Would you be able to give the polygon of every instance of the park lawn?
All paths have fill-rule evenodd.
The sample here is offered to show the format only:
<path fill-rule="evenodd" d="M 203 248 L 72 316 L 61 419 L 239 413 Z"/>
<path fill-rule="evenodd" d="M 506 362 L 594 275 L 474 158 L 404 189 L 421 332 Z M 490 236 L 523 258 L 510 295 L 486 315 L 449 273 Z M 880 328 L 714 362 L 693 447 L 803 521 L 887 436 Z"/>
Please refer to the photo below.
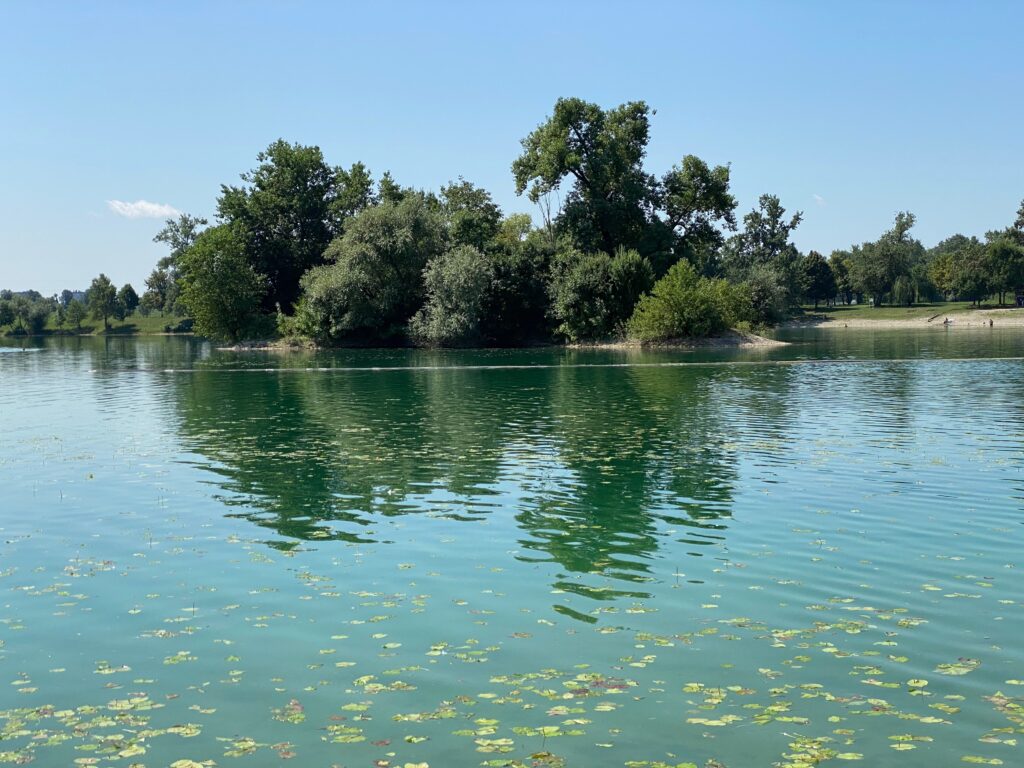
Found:
<path fill-rule="evenodd" d="M 909 307 L 884 305 L 875 307 L 868 304 L 854 305 L 820 306 L 807 305 L 802 308 L 805 316 L 820 316 L 832 319 L 869 319 L 886 320 L 925 319 L 938 315 L 944 316 L 977 309 L 969 302 L 937 302 L 920 304 Z"/>
<path fill-rule="evenodd" d="M 182 319 L 171 315 L 153 314 L 147 317 L 136 313 L 123 320 L 117 320 L 113 318 L 109 319 L 110 329 L 105 331 L 102 322 L 89 317 L 82 324 L 81 329 L 77 331 L 66 324 L 64 328 L 57 328 L 55 321 L 56 317 L 52 313 L 42 334 L 47 335 L 149 335 L 165 333 L 165 327 L 169 325 L 174 326 Z M 10 326 L 0 327 L 0 336 L 6 335 L 12 330 Z"/>
<path fill-rule="evenodd" d="M 157 313 L 145 317 L 137 312 L 123 320 L 109 319 L 110 329 L 104 330 L 102 321 L 95 320 L 91 317 L 82 323 L 80 334 L 87 335 L 131 335 L 136 334 L 145 335 L 160 334 L 165 333 L 165 327 L 169 325 L 175 326 L 182 318 Z M 47 333 L 59 332 L 54 323 L 56 317 L 51 315 L 47 325 Z M 71 331 L 66 325 L 65 332 Z"/>

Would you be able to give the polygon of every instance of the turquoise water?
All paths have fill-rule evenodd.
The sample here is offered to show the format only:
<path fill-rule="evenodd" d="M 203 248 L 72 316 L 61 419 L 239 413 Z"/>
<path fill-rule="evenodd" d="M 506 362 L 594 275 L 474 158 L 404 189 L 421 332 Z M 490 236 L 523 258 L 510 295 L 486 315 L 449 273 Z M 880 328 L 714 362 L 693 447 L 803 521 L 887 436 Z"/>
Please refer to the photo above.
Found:
<path fill-rule="evenodd" d="M 648 353 L 550 349 L 472 352 L 356 351 L 287 354 L 222 352 L 190 339 L 54 339 L 0 352 L 0 666 L 0 761 L 43 765 L 456 766 L 842 765 L 859 759 L 871 766 L 1019 765 L 1024 712 L 1024 585 L 1020 577 L 1024 493 L 1024 332 L 984 331 L 790 331 L 786 348 Z"/>

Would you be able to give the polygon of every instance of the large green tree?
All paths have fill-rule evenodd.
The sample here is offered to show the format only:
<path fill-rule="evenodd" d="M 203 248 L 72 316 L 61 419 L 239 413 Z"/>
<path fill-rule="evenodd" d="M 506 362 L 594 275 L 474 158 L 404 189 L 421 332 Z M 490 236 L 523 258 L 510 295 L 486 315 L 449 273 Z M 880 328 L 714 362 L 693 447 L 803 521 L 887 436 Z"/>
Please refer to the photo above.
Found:
<path fill-rule="evenodd" d="M 664 209 L 664 222 L 673 236 L 672 253 L 675 258 L 683 257 L 690 261 L 700 274 L 711 276 L 719 274 L 718 254 L 725 241 L 722 229 L 736 230 L 735 209 L 738 203 L 729 190 L 730 170 L 728 166 L 710 166 L 695 155 L 686 155 L 680 166 L 675 166 L 661 178 L 659 206 Z"/>
<path fill-rule="evenodd" d="M 655 180 L 642 167 L 649 137 L 649 108 L 643 101 L 630 102 L 609 110 L 577 98 L 563 98 L 556 102 L 552 116 L 522 140 L 523 153 L 512 164 L 518 194 L 526 193 L 536 203 L 545 195 L 560 189 L 565 178 L 572 179 L 559 220 L 581 250 L 611 253 L 621 246 L 640 247 L 650 220 L 649 213 Z"/>
<path fill-rule="evenodd" d="M 482 341 L 481 322 L 487 295 L 493 279 L 493 267 L 483 253 L 471 245 L 459 245 L 433 259 L 428 264 L 423 275 L 427 302 L 412 318 L 409 325 L 411 338 L 418 343 L 427 346 L 468 346 Z"/>
<path fill-rule="evenodd" d="M 914 265 L 924 259 L 925 251 L 921 243 L 909 234 L 917 219 L 911 212 L 901 212 L 896 215 L 893 226 L 876 241 L 853 247 L 850 262 L 851 279 L 856 289 L 872 297 L 875 305 L 880 306 L 891 291 L 898 277 L 902 276 L 909 279 Z"/>
<path fill-rule="evenodd" d="M 293 144 L 278 139 L 257 156 L 258 166 L 240 177 L 245 184 L 238 186 L 222 185 L 217 205 L 218 215 L 240 238 L 246 260 L 253 272 L 266 276 L 267 290 L 260 300 L 263 311 L 270 312 L 278 308 L 289 314 L 300 293 L 300 279 L 310 268 L 324 263 L 324 251 L 341 229 L 339 206 L 352 205 L 351 201 L 338 203 L 339 173 L 325 162 L 320 147 Z"/>
<path fill-rule="evenodd" d="M 81 322 L 87 318 L 87 311 L 86 306 L 76 299 L 73 299 L 68 303 L 66 317 L 68 322 L 72 324 L 76 330 L 81 330 Z"/>
<path fill-rule="evenodd" d="M 154 242 L 166 244 L 170 251 L 167 256 L 161 258 L 154 269 L 145 281 L 147 289 L 143 297 L 146 311 L 154 311 L 174 312 L 179 309 L 176 305 L 180 290 L 177 284 L 178 276 L 178 261 L 181 256 L 194 242 L 208 221 L 204 218 L 182 213 L 176 218 L 165 219 L 165 225 L 153 238 Z"/>
<path fill-rule="evenodd" d="M 258 328 L 261 298 L 265 295 L 267 280 L 249 263 L 245 250 L 245 239 L 229 225 L 223 224 L 205 230 L 180 258 L 181 298 L 194 322 L 195 331 L 204 336 L 236 342 L 253 334 Z"/>
<path fill-rule="evenodd" d="M 465 245 L 470 246 L 482 252 L 490 249 L 502 223 L 501 209 L 494 203 L 490 193 L 461 178 L 457 183 L 453 182 L 443 187 L 440 194 L 441 209 L 446 220 L 448 239 L 452 245 Z"/>
<path fill-rule="evenodd" d="M 832 299 L 837 294 L 837 287 L 834 273 L 828 262 L 821 253 L 811 250 L 801 262 L 801 280 L 805 296 L 813 302 L 816 309 L 820 301 Z"/>
<path fill-rule="evenodd" d="M 421 193 L 408 193 L 397 203 L 385 203 L 366 209 L 349 222 L 343 235 L 330 244 L 325 256 L 332 263 L 311 270 L 302 281 L 305 291 L 299 314 L 300 326 L 305 333 L 322 340 L 395 341 L 404 337 L 409 320 L 422 305 L 424 297 L 423 272 L 426 265 L 444 249 L 444 226 L 438 210 Z"/>
<path fill-rule="evenodd" d="M 90 312 L 95 319 L 102 319 L 105 331 L 109 329 L 109 317 L 114 316 L 117 310 L 117 289 L 107 276 L 101 273 L 98 277 L 93 279 L 87 293 L 87 301 Z"/>
<path fill-rule="evenodd" d="M 729 191 L 729 166 L 710 166 L 696 156 L 687 155 L 659 179 L 645 171 L 643 164 L 649 139 L 649 118 L 652 112 L 644 102 L 630 102 L 608 110 L 574 97 L 557 101 L 552 115 L 521 141 L 523 150 L 512 166 L 518 195 L 525 192 L 534 203 L 564 191 L 566 197 L 554 223 L 559 232 L 570 239 L 573 247 L 584 252 L 603 252 L 610 255 L 620 248 L 634 249 L 649 260 L 659 276 L 677 259 L 686 257 L 707 273 L 718 271 L 715 255 L 723 240 L 722 229 L 735 229 L 735 200 Z"/>

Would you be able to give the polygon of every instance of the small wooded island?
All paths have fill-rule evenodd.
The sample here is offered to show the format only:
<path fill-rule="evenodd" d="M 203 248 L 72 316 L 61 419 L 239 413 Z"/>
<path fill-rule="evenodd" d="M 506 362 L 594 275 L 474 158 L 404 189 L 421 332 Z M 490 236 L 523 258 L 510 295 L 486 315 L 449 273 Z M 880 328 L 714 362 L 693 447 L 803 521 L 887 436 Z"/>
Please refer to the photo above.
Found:
<path fill-rule="evenodd" d="M 608 109 L 572 97 L 557 101 L 552 115 L 522 140 L 522 153 L 511 165 L 517 191 L 540 206 L 542 222 L 536 227 L 527 214 L 504 215 L 488 192 L 461 178 L 434 193 L 402 186 L 387 171 L 376 181 L 362 162 L 347 168 L 328 166 L 319 148 L 278 140 L 257 156 L 258 167 L 241 175 L 242 185 L 221 185 L 215 225 L 186 214 L 168 220 L 155 239 L 171 247 L 149 277 L 141 299 L 129 284 L 119 290 L 102 274 L 83 296 L 0 295 L 0 325 L 21 333 L 39 333 L 53 317 L 56 327 L 80 330 L 88 312 L 107 328 L 110 317 L 158 315 L 164 331 L 186 330 L 227 342 L 272 338 L 331 346 L 512 346 L 555 342 L 582 343 L 612 340 L 651 343 L 714 337 L 734 328 L 744 331 L 775 325 L 808 302 L 907 306 L 928 301 L 1020 298 L 1024 280 L 1024 202 L 1012 226 L 986 234 L 986 240 L 955 234 L 929 250 L 909 234 L 916 217 L 904 211 L 880 238 L 825 257 L 814 251 L 803 255 L 790 240 L 802 213 L 788 214 L 776 195 L 762 194 L 757 207 L 738 221 L 728 166 L 711 166 L 692 154 L 658 177 L 644 170 L 651 110 L 641 101 Z"/>

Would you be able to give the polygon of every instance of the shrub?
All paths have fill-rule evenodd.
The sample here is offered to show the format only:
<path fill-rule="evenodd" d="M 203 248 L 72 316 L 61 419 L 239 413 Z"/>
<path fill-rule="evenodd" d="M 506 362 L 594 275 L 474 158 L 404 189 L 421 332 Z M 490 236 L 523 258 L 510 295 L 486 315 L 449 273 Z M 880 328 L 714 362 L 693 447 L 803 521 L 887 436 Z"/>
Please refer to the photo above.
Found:
<path fill-rule="evenodd" d="M 634 251 L 619 250 L 613 258 L 601 253 L 583 255 L 573 252 L 561 255 L 555 266 L 551 288 L 552 314 L 559 323 L 558 331 L 572 341 L 605 338 L 622 327 L 638 299 L 653 283 L 653 271 L 649 262 Z"/>
<path fill-rule="evenodd" d="M 319 340 L 357 339 L 371 341 L 402 338 L 411 317 L 422 306 L 424 295 L 423 272 L 430 259 L 442 251 L 443 231 L 439 216 L 421 194 L 409 194 L 398 203 L 385 203 L 365 210 L 349 221 L 344 235 L 332 242 L 324 255 L 335 263 L 311 269 L 302 279 L 304 294 L 297 311 L 297 327 L 304 333 Z"/>
<path fill-rule="evenodd" d="M 409 322 L 410 337 L 417 343 L 427 346 L 467 346 L 479 342 L 482 312 L 493 274 L 492 268 L 482 253 L 473 246 L 463 245 L 446 252 L 431 261 L 424 271 L 424 282 L 427 298 L 426 303 Z"/>
<path fill-rule="evenodd" d="M 628 324 L 630 336 L 642 341 L 651 341 L 708 336 L 722 331 L 737 323 L 748 321 L 752 313 L 749 290 L 744 286 L 732 284 L 724 280 L 699 277 L 687 261 L 681 260 L 671 267 L 664 277 L 655 284 L 650 294 L 641 297 Z"/>

